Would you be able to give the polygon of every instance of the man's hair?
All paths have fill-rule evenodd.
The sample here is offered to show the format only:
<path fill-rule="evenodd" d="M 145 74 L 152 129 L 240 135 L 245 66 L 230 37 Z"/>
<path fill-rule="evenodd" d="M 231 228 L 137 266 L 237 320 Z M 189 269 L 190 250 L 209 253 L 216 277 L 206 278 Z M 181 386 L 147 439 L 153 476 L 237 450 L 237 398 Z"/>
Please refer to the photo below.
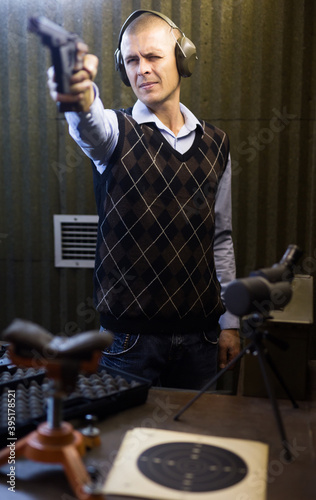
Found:
<path fill-rule="evenodd" d="M 160 25 L 163 27 L 164 26 L 169 30 L 170 34 L 172 29 L 177 40 L 181 35 L 181 32 L 177 29 L 173 28 L 162 18 L 154 14 L 149 12 L 145 12 L 140 15 L 133 20 L 127 27 L 124 33 L 133 35 L 139 33 L 143 30 Z"/>

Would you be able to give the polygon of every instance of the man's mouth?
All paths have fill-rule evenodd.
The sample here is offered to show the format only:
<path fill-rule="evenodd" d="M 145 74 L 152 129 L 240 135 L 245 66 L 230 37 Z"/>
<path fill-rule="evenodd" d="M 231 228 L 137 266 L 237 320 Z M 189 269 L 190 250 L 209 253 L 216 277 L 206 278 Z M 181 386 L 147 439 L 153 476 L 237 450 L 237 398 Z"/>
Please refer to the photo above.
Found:
<path fill-rule="evenodd" d="M 139 85 L 139 89 L 140 88 L 147 90 L 145 89 L 150 89 L 157 84 L 155 83 L 157 82 L 143 82 L 143 83 Z"/>

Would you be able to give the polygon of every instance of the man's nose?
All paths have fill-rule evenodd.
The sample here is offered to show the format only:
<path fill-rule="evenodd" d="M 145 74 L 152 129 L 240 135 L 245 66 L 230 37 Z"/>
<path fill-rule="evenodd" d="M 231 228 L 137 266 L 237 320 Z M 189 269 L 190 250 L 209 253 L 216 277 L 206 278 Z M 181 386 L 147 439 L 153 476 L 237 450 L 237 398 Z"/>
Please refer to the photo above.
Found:
<path fill-rule="evenodd" d="M 139 75 L 148 74 L 150 71 L 150 66 L 149 61 L 145 58 L 140 58 L 139 60 L 138 73 Z"/>

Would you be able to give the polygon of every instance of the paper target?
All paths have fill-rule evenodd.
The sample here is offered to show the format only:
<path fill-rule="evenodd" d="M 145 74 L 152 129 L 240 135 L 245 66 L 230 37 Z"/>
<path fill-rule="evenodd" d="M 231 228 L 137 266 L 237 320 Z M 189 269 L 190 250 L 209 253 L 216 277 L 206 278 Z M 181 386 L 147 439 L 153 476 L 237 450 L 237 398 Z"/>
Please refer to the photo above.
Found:
<path fill-rule="evenodd" d="M 136 428 L 126 433 L 118 454 L 104 486 L 103 491 L 106 495 L 115 495 L 160 500 L 166 500 L 193 499 L 207 500 L 236 500 L 236 498 L 247 498 L 247 500 L 262 500 L 266 498 L 266 485 L 268 454 L 268 446 L 263 443 L 245 440 L 223 438 L 157 429 Z"/>

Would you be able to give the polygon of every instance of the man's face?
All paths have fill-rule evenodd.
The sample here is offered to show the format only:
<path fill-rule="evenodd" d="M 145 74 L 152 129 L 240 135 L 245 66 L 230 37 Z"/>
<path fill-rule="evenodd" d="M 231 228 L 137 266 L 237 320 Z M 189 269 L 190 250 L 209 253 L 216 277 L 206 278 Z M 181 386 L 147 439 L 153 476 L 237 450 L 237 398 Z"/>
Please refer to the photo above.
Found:
<path fill-rule="evenodd" d="M 142 31 L 136 34 L 124 33 L 121 48 L 126 71 L 128 77 L 132 88 L 137 98 L 154 111 L 167 102 L 179 102 L 180 96 L 180 77 L 177 70 L 175 54 L 175 41 L 168 27 L 158 25 Z"/>

